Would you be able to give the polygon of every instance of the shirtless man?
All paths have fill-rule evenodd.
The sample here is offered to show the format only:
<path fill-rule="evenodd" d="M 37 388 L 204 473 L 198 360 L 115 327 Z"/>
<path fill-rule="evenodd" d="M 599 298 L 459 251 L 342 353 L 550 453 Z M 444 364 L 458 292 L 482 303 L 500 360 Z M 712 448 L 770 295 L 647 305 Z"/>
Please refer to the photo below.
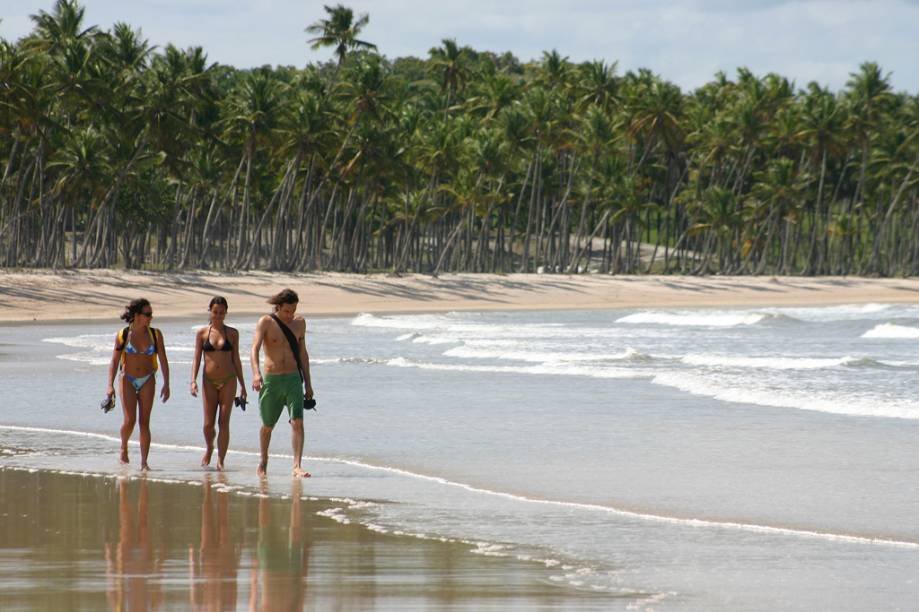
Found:
<path fill-rule="evenodd" d="M 286 405 L 292 428 L 292 440 L 294 460 L 292 473 L 296 477 L 310 477 L 309 473 L 302 469 L 301 464 L 304 441 L 303 410 L 304 396 L 312 400 L 313 392 L 311 385 L 308 355 L 305 344 L 305 319 L 295 316 L 299 299 L 296 293 L 289 289 L 285 289 L 267 301 L 274 306 L 274 314 L 287 326 L 297 339 L 304 377 L 302 381 L 291 347 L 278 323 L 269 315 L 262 316 L 256 326 L 250 357 L 253 374 L 252 388 L 259 393 L 260 412 L 263 424 L 260 430 L 260 445 L 261 457 L 257 472 L 262 477 L 267 475 L 268 452 L 272 431 Z M 263 345 L 265 350 L 264 379 L 260 370 L 259 352 Z"/>

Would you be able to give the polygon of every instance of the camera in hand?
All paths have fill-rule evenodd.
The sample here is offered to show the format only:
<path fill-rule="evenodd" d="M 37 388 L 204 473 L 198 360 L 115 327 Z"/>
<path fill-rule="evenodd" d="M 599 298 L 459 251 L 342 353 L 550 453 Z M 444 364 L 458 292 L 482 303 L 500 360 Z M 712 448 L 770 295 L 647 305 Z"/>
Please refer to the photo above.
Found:
<path fill-rule="evenodd" d="M 317 403 L 315 399 L 309 398 L 311 399 L 304 398 L 303 407 L 304 410 L 316 410 L 316 405 Z"/>
<path fill-rule="evenodd" d="M 100 407 L 103 412 L 107 413 L 114 409 L 115 405 L 115 397 L 113 394 L 112 396 L 108 396 L 100 403 Z"/>
<path fill-rule="evenodd" d="M 234 402 L 235 406 L 239 407 L 244 411 L 246 410 L 247 400 L 246 398 L 242 397 L 235 397 Z"/>

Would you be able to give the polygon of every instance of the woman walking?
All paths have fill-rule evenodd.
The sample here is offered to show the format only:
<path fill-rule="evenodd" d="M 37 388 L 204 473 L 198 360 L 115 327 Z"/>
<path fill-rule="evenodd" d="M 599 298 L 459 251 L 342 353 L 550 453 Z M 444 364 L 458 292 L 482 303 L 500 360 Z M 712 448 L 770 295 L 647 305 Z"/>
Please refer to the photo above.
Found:
<path fill-rule="evenodd" d="M 218 455 L 217 468 L 223 470 L 229 442 L 229 423 L 238 381 L 240 390 L 240 399 L 245 401 L 247 394 L 239 353 L 239 331 L 225 325 L 228 303 L 224 297 L 217 296 L 210 301 L 209 308 L 210 324 L 197 331 L 192 371 L 191 395 L 197 397 L 199 389 L 197 381 L 198 370 L 203 355 L 204 359 L 203 392 L 204 425 L 203 431 L 207 449 L 201 461 L 202 466 L 208 466 L 211 460 L 215 436 L 217 440 Z M 219 427 L 219 434 L 215 427 L 215 420 Z"/>
<path fill-rule="evenodd" d="M 163 379 L 161 394 L 162 402 L 169 400 L 169 369 L 162 333 L 151 326 L 153 312 L 150 302 L 142 297 L 129 303 L 121 317 L 128 325 L 118 332 L 108 372 L 108 383 L 106 393 L 109 402 L 113 401 L 115 378 L 120 365 L 122 371 L 121 386 L 121 395 L 124 419 L 121 429 L 121 464 L 129 463 L 128 442 L 139 419 L 140 426 L 141 470 L 149 470 L 148 455 L 151 441 L 150 422 L 155 392 L 155 375 L 161 364 Z"/>

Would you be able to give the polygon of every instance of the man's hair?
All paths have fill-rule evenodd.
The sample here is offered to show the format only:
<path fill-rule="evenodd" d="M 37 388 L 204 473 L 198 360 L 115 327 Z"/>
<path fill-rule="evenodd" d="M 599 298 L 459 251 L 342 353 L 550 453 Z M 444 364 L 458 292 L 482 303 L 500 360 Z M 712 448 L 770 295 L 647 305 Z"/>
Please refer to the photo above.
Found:
<path fill-rule="evenodd" d="M 299 304 L 299 298 L 296 292 L 288 288 L 283 290 L 277 294 L 268 299 L 268 303 L 274 305 L 276 310 L 283 304 Z"/>

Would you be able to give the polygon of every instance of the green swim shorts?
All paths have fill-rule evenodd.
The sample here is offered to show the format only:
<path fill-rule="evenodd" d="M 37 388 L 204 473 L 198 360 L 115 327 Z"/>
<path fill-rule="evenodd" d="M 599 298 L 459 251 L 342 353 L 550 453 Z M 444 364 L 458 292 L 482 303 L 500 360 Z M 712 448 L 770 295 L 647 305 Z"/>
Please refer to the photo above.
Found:
<path fill-rule="evenodd" d="M 302 381 L 298 371 L 293 373 L 274 375 L 265 375 L 259 395 L 259 402 L 260 412 L 263 423 L 266 427 L 273 427 L 279 419 L 283 408 L 287 407 L 291 420 L 303 419 L 303 409 L 304 391 Z"/>

